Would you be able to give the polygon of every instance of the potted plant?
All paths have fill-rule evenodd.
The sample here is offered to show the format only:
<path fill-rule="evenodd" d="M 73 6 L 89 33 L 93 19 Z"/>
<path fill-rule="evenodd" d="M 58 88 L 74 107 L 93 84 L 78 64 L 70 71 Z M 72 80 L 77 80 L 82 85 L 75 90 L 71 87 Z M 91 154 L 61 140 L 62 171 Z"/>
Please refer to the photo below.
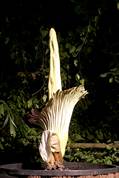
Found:
<path fill-rule="evenodd" d="M 44 170 L 39 169 L 39 170 L 28 169 L 24 169 L 21 164 L 14 164 L 2 165 L 0 168 L 1 171 L 4 171 L 11 175 L 22 177 L 32 178 L 51 177 L 64 177 L 71 178 L 75 177 L 84 178 L 119 178 L 119 169 L 117 166 L 97 165 L 86 163 L 69 163 L 71 162 L 65 163 L 63 160 L 68 139 L 68 132 L 72 114 L 74 107 L 78 101 L 85 97 L 88 92 L 85 89 L 83 85 L 78 86 L 64 90 L 62 90 L 60 70 L 60 61 L 58 44 L 55 30 L 51 27 L 50 34 L 50 65 L 49 80 L 48 85 L 49 99 L 44 108 L 40 111 L 36 110 L 37 109 L 32 109 L 25 119 L 28 125 L 37 126 L 42 127 L 43 130 L 41 140 L 39 147 L 39 151 L 41 156 L 43 160 L 47 165 Z"/>

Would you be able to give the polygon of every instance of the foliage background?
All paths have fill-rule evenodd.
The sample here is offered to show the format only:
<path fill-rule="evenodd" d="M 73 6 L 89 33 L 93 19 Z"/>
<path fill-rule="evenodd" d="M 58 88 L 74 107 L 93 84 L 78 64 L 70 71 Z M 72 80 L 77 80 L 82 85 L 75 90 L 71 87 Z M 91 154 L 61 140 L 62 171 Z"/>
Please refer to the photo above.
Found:
<path fill-rule="evenodd" d="M 55 28 L 57 33 L 60 50 L 61 66 L 62 84 L 64 89 L 84 83 L 89 93 L 85 100 L 76 105 L 72 118 L 69 135 L 69 142 L 90 142 L 103 143 L 118 142 L 119 138 L 118 126 L 119 124 L 119 64 L 119 37 L 118 33 L 119 29 L 119 2 L 116 0 L 91 1 L 85 0 L 81 1 L 75 0 L 70 0 L 54 2 L 40 1 L 33 1 L 29 2 L 20 0 L 18 1 L 1 2 L 0 21 L 0 163 L 22 161 L 28 163 L 41 162 L 38 151 L 38 145 L 40 140 L 41 130 L 30 128 L 23 121 L 24 115 L 33 107 L 40 109 L 43 107 L 47 100 L 48 89 L 47 89 L 49 66 L 49 38 L 48 34 L 51 27 Z M 110 164 L 114 163 L 118 164 L 119 149 L 113 149 L 98 150 L 92 149 L 79 149 L 73 150 L 68 147 L 66 151 L 65 159 L 72 161 L 79 161 L 100 162 Z"/>

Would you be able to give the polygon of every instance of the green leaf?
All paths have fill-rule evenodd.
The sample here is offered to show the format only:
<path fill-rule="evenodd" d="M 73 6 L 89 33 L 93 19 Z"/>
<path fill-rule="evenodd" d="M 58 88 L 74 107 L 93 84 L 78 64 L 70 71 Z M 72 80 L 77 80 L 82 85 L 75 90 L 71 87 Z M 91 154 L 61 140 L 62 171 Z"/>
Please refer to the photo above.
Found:
<path fill-rule="evenodd" d="M 16 125 L 12 119 L 11 120 L 11 121 L 13 125 L 13 126 L 17 128 Z"/>
<path fill-rule="evenodd" d="M 4 104 L 1 104 L 0 107 L 0 116 L 4 115 Z"/>
<path fill-rule="evenodd" d="M 70 54 L 75 52 L 76 48 L 75 46 L 72 46 L 69 52 Z"/>
<path fill-rule="evenodd" d="M 47 95 L 44 95 L 42 98 L 45 103 L 47 99 Z"/>
<path fill-rule="evenodd" d="M 112 83 L 113 81 L 113 77 L 109 78 L 109 83 Z"/>
<path fill-rule="evenodd" d="M 9 119 L 8 116 L 7 116 L 3 124 L 2 128 L 4 128 L 7 124 Z"/>
<path fill-rule="evenodd" d="M 15 124 L 11 118 L 10 121 L 10 135 L 14 137 L 16 136 L 15 125 Z M 13 125 L 13 123 L 14 123 L 14 124 Z"/>
<path fill-rule="evenodd" d="M 27 102 L 28 109 L 29 108 L 31 108 L 33 104 L 32 101 L 32 99 L 29 99 Z"/>

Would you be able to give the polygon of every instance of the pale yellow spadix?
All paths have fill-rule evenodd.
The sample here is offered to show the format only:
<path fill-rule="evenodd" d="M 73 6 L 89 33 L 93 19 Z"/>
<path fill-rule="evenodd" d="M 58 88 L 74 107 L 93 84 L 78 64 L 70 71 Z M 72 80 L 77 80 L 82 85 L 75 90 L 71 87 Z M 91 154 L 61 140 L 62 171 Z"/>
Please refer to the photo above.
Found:
<path fill-rule="evenodd" d="M 49 33 L 50 41 L 49 39 L 50 55 L 50 66 L 49 77 L 48 86 L 49 100 L 52 96 L 54 92 L 55 94 L 57 90 L 61 90 L 62 88 L 61 83 L 60 68 L 60 64 L 59 49 L 57 39 L 56 33 L 54 29 L 52 28 L 51 28 Z"/>

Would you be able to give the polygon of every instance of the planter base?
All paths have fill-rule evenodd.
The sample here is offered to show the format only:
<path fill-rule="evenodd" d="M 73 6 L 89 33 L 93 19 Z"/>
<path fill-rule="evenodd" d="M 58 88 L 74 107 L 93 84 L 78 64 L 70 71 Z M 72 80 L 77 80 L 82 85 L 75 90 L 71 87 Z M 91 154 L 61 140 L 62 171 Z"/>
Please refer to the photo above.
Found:
<path fill-rule="evenodd" d="M 5 172 L 9 175 L 14 176 L 20 178 L 22 177 L 27 178 L 47 178 L 45 177 L 52 178 L 90 178 L 119 178 L 119 168 L 118 166 L 110 165 L 102 165 L 86 163 L 74 162 L 66 162 L 65 165 L 65 169 L 63 170 L 47 170 L 39 169 L 41 170 L 35 169 L 25 169 L 21 163 L 11 164 L 1 165 L 0 168 L 0 172 Z"/>

